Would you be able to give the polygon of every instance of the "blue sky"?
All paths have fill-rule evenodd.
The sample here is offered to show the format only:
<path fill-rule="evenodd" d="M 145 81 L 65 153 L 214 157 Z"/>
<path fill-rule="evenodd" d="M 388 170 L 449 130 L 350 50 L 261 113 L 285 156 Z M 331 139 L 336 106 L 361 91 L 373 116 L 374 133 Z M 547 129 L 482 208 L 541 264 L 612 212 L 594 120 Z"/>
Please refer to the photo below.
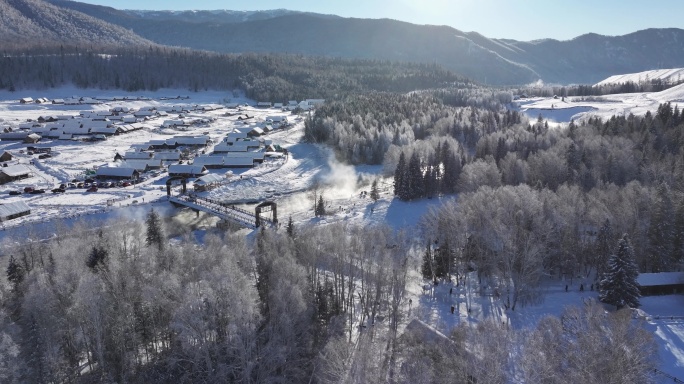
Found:
<path fill-rule="evenodd" d="M 566 40 L 591 32 L 607 35 L 621 35 L 647 28 L 684 28 L 684 0 L 660 0 L 656 1 L 636 0 L 442 0 L 292 0 L 285 1 L 261 0 L 115 0 L 80 0 L 88 3 L 106 5 L 121 9 L 181 10 L 194 9 L 268 10 L 282 8 L 320 13 L 333 14 L 345 17 L 372 18 L 390 18 L 418 24 L 448 25 L 463 31 L 474 31 L 491 38 L 508 38 L 527 41 L 542 38 L 551 38 Z"/>

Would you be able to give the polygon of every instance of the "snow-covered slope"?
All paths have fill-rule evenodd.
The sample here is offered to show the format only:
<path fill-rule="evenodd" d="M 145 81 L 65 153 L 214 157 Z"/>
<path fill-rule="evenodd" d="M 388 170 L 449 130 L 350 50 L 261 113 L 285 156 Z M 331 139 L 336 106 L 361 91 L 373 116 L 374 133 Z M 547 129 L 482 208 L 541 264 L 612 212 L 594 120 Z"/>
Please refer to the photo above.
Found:
<path fill-rule="evenodd" d="M 676 82 L 684 80 L 684 68 L 673 68 L 671 69 L 665 69 L 651 70 L 635 73 L 623 74 L 611 76 L 595 84 L 597 86 L 620 84 L 629 82 L 636 83 L 641 83 L 659 79 L 665 82 Z"/>
<path fill-rule="evenodd" d="M 684 83 L 663 91 L 648 93 L 639 93 L 617 94 L 594 97 L 568 97 L 564 99 L 542 98 L 536 98 L 517 101 L 514 106 L 519 110 L 527 115 L 530 119 L 535 120 L 541 114 L 543 118 L 551 123 L 568 123 L 572 120 L 578 121 L 593 116 L 608 119 L 615 115 L 644 115 L 647 111 L 656 112 L 660 104 L 669 102 L 681 109 L 684 108 Z"/>

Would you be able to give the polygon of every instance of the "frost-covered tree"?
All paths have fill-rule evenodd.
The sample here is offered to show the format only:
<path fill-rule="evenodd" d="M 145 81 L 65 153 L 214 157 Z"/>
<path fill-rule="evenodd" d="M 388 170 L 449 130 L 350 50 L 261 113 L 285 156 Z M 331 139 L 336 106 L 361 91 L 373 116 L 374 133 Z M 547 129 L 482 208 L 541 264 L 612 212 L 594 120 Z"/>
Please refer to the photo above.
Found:
<path fill-rule="evenodd" d="M 655 204 L 651 211 L 651 219 L 648 232 L 649 248 L 648 262 L 651 272 L 662 272 L 672 269 L 674 263 L 673 256 L 673 246 L 675 223 L 674 213 L 675 209 L 668 186 L 663 183 L 658 186 L 656 192 Z"/>
<path fill-rule="evenodd" d="M 612 226 L 610 220 L 606 219 L 604 223 L 599 229 L 595 246 L 596 248 L 595 260 L 597 276 L 599 279 L 603 274 L 612 251 L 612 246 L 614 243 Z"/>
<path fill-rule="evenodd" d="M 639 300 L 640 296 L 639 287 L 637 280 L 638 272 L 638 268 L 634 259 L 634 253 L 628 237 L 626 234 L 619 240 L 617 250 L 609 259 L 607 269 L 603 276 L 599 285 L 599 300 L 608 304 L 614 305 L 619 309 L 628 306 L 632 308 L 636 308 L 640 306 Z"/>
<path fill-rule="evenodd" d="M 653 340 L 652 333 L 643 328 L 643 324 L 632 319 L 630 310 L 607 313 L 601 305 L 591 301 L 581 307 L 567 307 L 559 318 L 549 316 L 540 320 L 535 330 L 522 335 L 523 343 L 522 352 L 518 356 L 521 373 L 520 382 L 557 384 L 566 383 L 655 383 L 653 370 L 657 365 L 657 347 Z"/>

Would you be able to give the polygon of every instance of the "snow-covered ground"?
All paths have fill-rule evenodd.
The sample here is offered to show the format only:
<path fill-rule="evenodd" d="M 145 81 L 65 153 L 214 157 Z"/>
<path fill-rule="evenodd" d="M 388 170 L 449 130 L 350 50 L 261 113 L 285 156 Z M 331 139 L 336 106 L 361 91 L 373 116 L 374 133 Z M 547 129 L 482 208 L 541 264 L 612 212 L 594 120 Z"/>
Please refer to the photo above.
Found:
<path fill-rule="evenodd" d="M 629 82 L 637 84 L 658 79 L 667 82 L 676 82 L 684 80 L 684 68 L 674 68 L 672 69 L 663 69 L 643 71 L 637 73 L 623 74 L 611 76 L 597 83 L 596 86 L 616 84 L 621 84 Z"/>
<path fill-rule="evenodd" d="M 406 304 L 409 317 L 406 322 L 416 318 L 434 327 L 445 334 L 449 334 L 451 329 L 460 323 L 475 324 L 487 318 L 492 318 L 514 329 L 533 328 L 543 318 L 550 315 L 559 317 L 566 306 L 582 306 L 585 301 L 590 299 L 597 300 L 598 294 L 587 281 L 563 281 L 555 280 L 544 282 L 542 290 L 543 296 L 539 302 L 523 305 L 519 304 L 515 311 L 505 310 L 503 303 L 504 295 L 498 296 L 496 290 L 486 281 L 479 285 L 475 271 L 470 274 L 466 285 L 457 286 L 451 283 L 440 283 L 437 287 L 427 283 L 416 273 L 412 274 L 408 288 L 407 298 L 411 300 L 412 305 Z M 642 306 L 639 313 L 645 315 L 647 329 L 652 332 L 658 347 L 661 363 L 660 370 L 681 380 L 684 379 L 684 295 L 642 297 L 641 302 Z M 660 383 L 671 383 L 672 380 L 664 376 L 659 376 Z M 471 304 L 471 313 L 467 311 L 466 301 Z M 584 284 L 584 290 L 580 292 L 580 284 Z M 452 315 L 451 311 L 452 305 L 456 308 Z M 564 290 L 568 283 L 568 292 Z"/>
<path fill-rule="evenodd" d="M 601 96 L 583 97 L 575 96 L 560 98 L 533 98 L 516 100 L 513 107 L 527 115 L 534 122 L 541 113 L 544 120 L 548 120 L 550 125 L 555 123 L 560 124 L 568 123 L 572 120 L 579 121 L 594 116 L 607 120 L 614 115 L 643 115 L 648 111 L 655 112 L 660 104 L 668 102 L 679 106 L 680 110 L 684 107 L 684 83 L 674 87 L 660 92 L 645 93 L 616 94 Z"/>

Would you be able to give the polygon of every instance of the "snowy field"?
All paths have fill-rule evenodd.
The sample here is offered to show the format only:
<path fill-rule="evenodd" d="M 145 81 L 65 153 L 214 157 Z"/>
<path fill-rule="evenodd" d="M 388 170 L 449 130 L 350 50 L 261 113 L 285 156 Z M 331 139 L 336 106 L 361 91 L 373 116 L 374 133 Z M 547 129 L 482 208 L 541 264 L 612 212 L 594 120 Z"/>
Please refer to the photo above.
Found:
<path fill-rule="evenodd" d="M 179 215 L 179 211 L 166 202 L 165 173 L 130 187 L 99 190 L 93 194 L 81 189 L 71 189 L 63 194 L 52 194 L 48 191 L 68 179 L 81 176 L 85 170 L 112 163 L 115 153 L 127 151 L 132 145 L 179 135 L 208 135 L 217 142 L 236 127 L 263 126 L 266 116 L 288 113 L 275 110 L 246 107 L 240 112 L 254 115 L 248 126 L 237 120 L 237 116 L 225 116 L 226 108 L 197 115 L 215 118 L 213 122 L 181 132 L 160 127 L 161 120 L 146 121 L 142 130 L 92 143 L 49 141 L 39 143 L 53 148 L 54 157 L 43 160 L 19 152 L 26 144 L 14 142 L 0 142 L 0 153 L 5 149 L 17 155 L 20 163 L 30 166 L 34 177 L 0 186 L 0 203 L 25 200 L 32 209 L 31 215 L 8 222 L 0 237 L 5 244 L 31 239 L 48 238 L 60 222 L 89 221 L 94 227 L 113 217 L 143 217 L 151 207 L 170 215 Z M 281 224 L 291 215 L 296 224 L 322 224 L 339 222 L 361 225 L 387 224 L 396 229 L 406 229 L 415 233 L 414 226 L 429 207 L 440 204 L 442 199 L 427 199 L 416 202 L 402 202 L 392 197 L 392 179 L 382 179 L 380 166 L 350 166 L 337 162 L 328 148 L 300 142 L 305 130 L 301 118 L 287 129 L 273 131 L 264 137 L 289 150 L 289 157 L 267 161 L 252 169 L 232 169 L 232 175 L 219 187 L 203 194 L 211 198 L 239 203 L 249 208 L 251 202 L 270 200 L 277 202 Z M 579 291 L 579 282 L 570 285 L 567 293 L 564 288 L 566 282 L 552 281 L 544 284 L 544 301 L 517 307 L 515 311 L 505 311 L 501 298 L 485 282 L 481 287 L 473 275 L 465 288 L 446 284 L 426 287 L 415 266 L 411 276 L 404 308 L 409 315 L 405 322 L 418 318 L 446 333 L 461 321 L 474 324 L 486 318 L 494 318 L 516 329 L 534 326 L 543 316 L 560 314 L 567 305 L 581 306 L 584 300 L 597 297 L 586 285 L 583 292 Z M 132 96 L 145 96 L 152 100 L 124 101 L 88 106 L 20 105 L 17 100 L 22 97 L 66 98 L 73 95 L 88 96 L 127 95 L 125 93 L 62 88 L 43 92 L 0 92 L 0 125 L 17 124 L 50 114 L 76 114 L 84 110 L 98 110 L 121 106 L 136 108 L 181 104 L 255 103 L 227 92 L 192 93 L 175 90 L 137 93 Z M 605 118 L 617 113 L 642 114 L 666 101 L 684 103 L 684 86 L 654 94 L 609 95 L 606 102 L 575 102 L 566 97 L 566 102 L 554 99 L 533 99 L 518 103 L 518 108 L 535 119 L 540 112 L 546 118 L 561 123 L 597 115 Z M 647 316 L 647 326 L 658 342 L 663 371 L 684 379 L 684 295 L 643 298 L 643 311 Z M 313 218 L 313 195 L 310 189 L 317 184 L 326 201 L 328 214 L 323 218 Z M 28 185 L 47 189 L 47 194 L 10 196 L 7 191 L 21 189 Z M 375 203 L 369 198 L 370 184 L 376 177 L 380 180 L 381 199 Z M 191 97 L 186 100 L 162 100 L 158 98 L 176 96 L 180 93 Z M 472 305 L 470 314 L 466 309 L 466 300 Z M 226 169 L 212 171 L 225 176 Z"/>
<path fill-rule="evenodd" d="M 637 84 L 658 79 L 664 82 L 676 82 L 681 81 L 684 77 L 684 68 L 674 68 L 672 69 L 662 69 L 645 71 L 636 73 L 616 75 L 607 78 L 596 84 L 597 86 L 617 84 L 622 84 L 627 82 L 631 82 Z"/>
<path fill-rule="evenodd" d="M 615 94 L 602 96 L 584 97 L 575 96 L 567 97 L 563 100 L 559 98 L 533 98 L 514 101 L 514 108 L 524 113 L 534 122 L 540 114 L 544 119 L 549 121 L 549 125 L 567 124 L 572 120 L 578 121 L 585 120 L 593 116 L 606 120 L 615 115 L 643 115 L 648 111 L 655 113 L 659 105 L 671 101 L 673 109 L 676 104 L 680 109 L 684 108 L 684 83 L 677 86 L 660 92 L 646 93 Z"/>

